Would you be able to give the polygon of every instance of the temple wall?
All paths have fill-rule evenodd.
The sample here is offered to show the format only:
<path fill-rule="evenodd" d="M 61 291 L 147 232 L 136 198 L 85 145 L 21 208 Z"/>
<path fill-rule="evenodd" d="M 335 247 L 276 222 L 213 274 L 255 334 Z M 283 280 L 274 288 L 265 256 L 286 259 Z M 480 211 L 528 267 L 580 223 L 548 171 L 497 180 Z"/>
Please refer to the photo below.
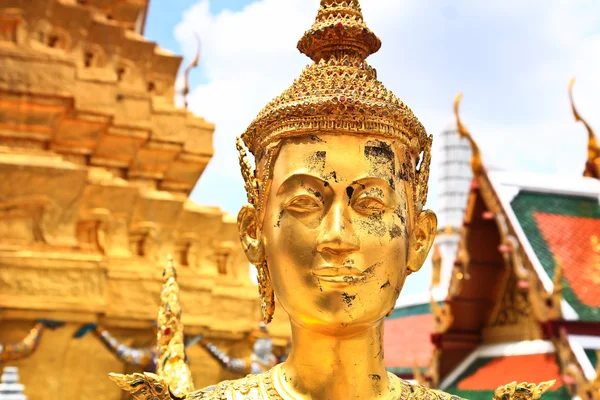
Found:
<path fill-rule="evenodd" d="M 116 386 L 106 378 L 109 372 L 135 372 L 107 350 L 93 334 L 74 340 L 73 333 L 84 323 L 96 323 L 107 329 L 126 345 L 148 347 L 154 339 L 152 325 L 158 313 L 163 268 L 168 254 L 172 254 L 177 267 L 186 335 L 204 334 L 232 355 L 249 355 L 248 333 L 256 328 L 260 317 L 257 288 L 250 280 L 247 261 L 239 243 L 235 218 L 214 207 L 202 207 L 189 200 L 189 195 L 213 154 L 212 142 L 214 125 L 174 105 L 174 85 L 182 59 L 147 41 L 133 30 L 147 6 L 147 1 L 89 1 L 84 5 L 56 0 L 7 0 L 0 5 L 0 211 L 0 345 L 21 341 L 40 318 L 65 322 L 64 327 L 44 331 L 36 351 L 30 357 L 5 363 L 18 366 L 29 399 L 125 399 Z M 188 350 L 197 388 L 231 378 L 198 346 Z M 275 345 L 286 346 L 290 327 L 280 310 L 271 330 Z"/>

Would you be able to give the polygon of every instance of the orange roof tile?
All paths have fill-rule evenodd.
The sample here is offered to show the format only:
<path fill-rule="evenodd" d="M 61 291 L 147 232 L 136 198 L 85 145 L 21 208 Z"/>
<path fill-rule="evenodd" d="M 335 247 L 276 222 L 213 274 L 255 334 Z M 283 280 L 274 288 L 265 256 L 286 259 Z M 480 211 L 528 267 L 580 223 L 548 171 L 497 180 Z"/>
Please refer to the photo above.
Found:
<path fill-rule="evenodd" d="M 511 381 L 538 383 L 554 379 L 558 382 L 549 390 L 554 391 L 559 389 L 562 385 L 559 368 L 554 354 L 534 354 L 530 355 L 507 356 L 494 359 L 480 368 L 472 374 L 458 383 L 457 387 L 461 390 L 492 390 L 499 386 Z"/>
<path fill-rule="evenodd" d="M 563 215 L 534 212 L 533 216 L 544 238 L 553 254 L 561 259 L 565 278 L 582 303 L 590 307 L 600 307 L 600 219 L 596 218 L 576 217 Z"/>
<path fill-rule="evenodd" d="M 434 349 L 430 336 L 434 328 L 434 323 L 433 316 L 427 312 L 427 314 L 415 315 L 399 318 L 386 320 L 384 324 L 384 344 L 385 358 L 387 367 L 394 368 L 400 367 L 409 368 L 413 367 L 416 361 L 418 367 L 424 367 L 428 365 Z"/>

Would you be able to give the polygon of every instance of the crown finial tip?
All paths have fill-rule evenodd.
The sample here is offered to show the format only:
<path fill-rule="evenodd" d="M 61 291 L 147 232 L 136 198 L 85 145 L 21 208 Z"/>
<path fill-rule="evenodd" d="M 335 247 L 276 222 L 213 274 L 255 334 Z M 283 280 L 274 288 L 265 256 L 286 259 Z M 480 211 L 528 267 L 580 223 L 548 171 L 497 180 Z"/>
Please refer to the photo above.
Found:
<path fill-rule="evenodd" d="M 377 52 L 381 46 L 381 41 L 365 24 L 359 2 L 355 0 L 321 0 L 319 9 L 315 22 L 299 41 L 297 46 L 300 51 L 317 63 L 323 59 L 327 60 L 332 56 L 341 57 L 347 55 L 352 55 L 364 60 L 370 55 Z"/>

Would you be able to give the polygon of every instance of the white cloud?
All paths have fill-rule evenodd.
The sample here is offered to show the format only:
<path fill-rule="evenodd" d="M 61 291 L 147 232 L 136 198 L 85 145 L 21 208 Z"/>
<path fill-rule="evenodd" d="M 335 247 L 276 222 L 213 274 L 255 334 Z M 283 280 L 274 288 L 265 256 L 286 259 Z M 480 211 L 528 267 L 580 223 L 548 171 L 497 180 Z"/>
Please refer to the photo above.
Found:
<path fill-rule="evenodd" d="M 600 131 L 600 114 L 596 112 L 600 99 L 600 4 L 597 0 L 581 0 L 576 3 L 569 0 L 491 0 L 420 1 L 416 0 L 361 0 L 367 25 L 383 40 L 382 50 L 369 59 L 384 84 L 408 104 L 434 136 L 446 126 L 452 117 L 452 102 L 456 92 L 463 91 L 462 117 L 483 150 L 486 163 L 512 170 L 580 175 L 584 164 L 586 135 L 583 127 L 573 122 L 566 91 L 569 78 L 576 74 L 575 98 L 582 114 Z M 237 163 L 234 138 L 242 133 L 263 106 L 287 87 L 309 61 L 295 49 L 296 42 L 312 23 L 318 7 L 318 0 L 260 0 L 237 12 L 224 11 L 216 15 L 209 14 L 208 0 L 201 0 L 186 13 L 174 32 L 188 58 L 195 53 L 194 31 L 202 38 L 201 67 L 209 83 L 194 88 L 189 98 L 191 110 L 217 124 L 214 140 L 216 153 L 193 194 L 194 199 L 206 204 L 219 205 L 234 214 L 244 202 L 245 197 Z M 435 209 L 438 171 L 433 167 L 430 206 Z"/>

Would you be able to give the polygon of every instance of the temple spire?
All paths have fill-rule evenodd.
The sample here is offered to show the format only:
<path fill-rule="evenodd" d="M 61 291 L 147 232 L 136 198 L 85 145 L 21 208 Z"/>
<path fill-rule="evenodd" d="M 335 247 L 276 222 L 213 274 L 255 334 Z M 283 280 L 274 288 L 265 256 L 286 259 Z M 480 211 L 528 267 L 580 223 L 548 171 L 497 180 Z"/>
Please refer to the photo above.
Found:
<path fill-rule="evenodd" d="M 19 379 L 18 368 L 16 367 L 6 366 L 4 369 L 0 379 L 0 400 L 27 400 L 28 398 L 24 393 L 24 385 L 19 383 Z"/>
<path fill-rule="evenodd" d="M 576 108 L 573 98 L 572 90 L 575 83 L 575 79 L 573 76 L 569 83 L 569 90 L 568 88 L 570 102 L 574 117 L 577 122 L 582 122 L 588 132 L 587 155 L 586 164 L 584 169 L 583 176 L 588 177 L 593 177 L 600 180 L 600 145 L 596 136 L 590 125 L 581 116 Z"/>

